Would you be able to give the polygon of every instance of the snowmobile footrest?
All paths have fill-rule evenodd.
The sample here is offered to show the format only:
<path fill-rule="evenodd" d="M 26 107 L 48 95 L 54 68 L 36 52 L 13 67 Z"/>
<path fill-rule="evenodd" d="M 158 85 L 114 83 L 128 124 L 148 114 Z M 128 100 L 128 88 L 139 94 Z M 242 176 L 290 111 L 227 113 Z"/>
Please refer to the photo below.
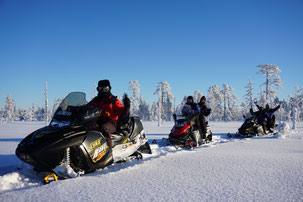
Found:
<path fill-rule="evenodd" d="M 52 173 L 48 175 L 44 178 L 43 183 L 44 184 L 48 184 L 53 181 L 58 181 L 58 178 L 55 173 Z"/>

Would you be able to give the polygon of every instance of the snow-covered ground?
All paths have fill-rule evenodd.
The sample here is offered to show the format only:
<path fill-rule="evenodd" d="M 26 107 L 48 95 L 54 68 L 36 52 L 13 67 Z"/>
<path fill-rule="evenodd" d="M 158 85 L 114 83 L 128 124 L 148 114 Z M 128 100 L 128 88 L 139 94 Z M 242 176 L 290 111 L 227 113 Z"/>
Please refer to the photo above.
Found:
<path fill-rule="evenodd" d="M 299 124 L 297 129 L 284 138 L 270 137 L 258 137 L 247 139 L 230 139 L 226 137 L 226 132 L 234 133 L 241 124 L 240 122 L 214 122 L 210 123 L 214 138 L 212 143 L 193 150 L 181 150 L 171 146 L 164 146 L 160 140 L 170 132 L 173 123 L 165 123 L 159 128 L 156 123 L 144 122 L 145 131 L 148 135 L 150 144 L 155 139 L 158 144 L 151 144 L 153 155 L 145 155 L 143 160 L 114 165 L 106 169 L 77 178 L 54 182 L 43 186 L 37 175 L 29 169 L 17 170 L 18 160 L 14 154 L 17 144 L 30 132 L 44 125 L 44 123 L 20 123 L 0 124 L 0 201 L 140 201 L 303 201 L 303 124 Z"/>

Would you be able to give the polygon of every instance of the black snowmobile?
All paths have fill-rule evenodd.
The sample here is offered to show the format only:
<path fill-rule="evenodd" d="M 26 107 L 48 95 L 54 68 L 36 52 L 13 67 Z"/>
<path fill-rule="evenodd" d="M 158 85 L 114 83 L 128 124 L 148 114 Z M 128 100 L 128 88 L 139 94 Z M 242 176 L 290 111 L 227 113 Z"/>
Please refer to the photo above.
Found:
<path fill-rule="evenodd" d="M 209 142 L 212 141 L 212 134 L 207 121 L 207 131 L 205 139 L 202 139 L 199 130 L 190 120 L 183 116 L 174 114 L 174 118 L 175 124 L 170 133 L 168 139 L 164 139 L 169 143 L 167 144 L 172 144 L 182 148 L 188 149 L 191 148 L 196 147 Z"/>
<path fill-rule="evenodd" d="M 79 175 L 92 172 L 116 162 L 125 161 L 134 158 L 138 159 L 142 158 L 142 153 L 147 153 L 151 154 L 151 150 L 144 132 L 142 123 L 137 117 L 130 117 L 126 123 L 120 127 L 120 130 L 112 135 L 112 141 L 113 149 L 110 148 L 104 136 L 101 131 L 92 130 L 90 126 L 97 121 L 101 113 L 100 109 L 87 104 L 85 93 L 79 92 L 73 92 L 68 95 L 61 103 L 55 113 L 49 126 L 36 130 L 21 141 L 16 150 L 16 156 L 23 161 L 33 166 L 35 171 L 46 173 L 45 184 L 52 180 L 62 179 L 79 176 Z"/>
<path fill-rule="evenodd" d="M 244 123 L 241 126 L 236 134 L 232 134 L 228 133 L 227 136 L 232 138 L 233 137 L 239 137 L 244 138 L 256 136 L 262 136 L 267 135 L 264 131 L 262 125 L 258 123 L 257 118 L 254 116 L 250 114 L 246 116 L 243 116 L 245 119 Z"/>

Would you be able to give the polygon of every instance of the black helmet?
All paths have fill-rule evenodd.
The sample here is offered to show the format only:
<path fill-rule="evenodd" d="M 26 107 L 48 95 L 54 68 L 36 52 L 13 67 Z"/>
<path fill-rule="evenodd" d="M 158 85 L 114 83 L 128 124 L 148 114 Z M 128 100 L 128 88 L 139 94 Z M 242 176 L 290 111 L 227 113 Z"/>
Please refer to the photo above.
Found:
<path fill-rule="evenodd" d="M 193 96 L 189 96 L 188 95 L 187 100 L 193 100 Z"/>
<path fill-rule="evenodd" d="M 103 93 L 110 92 L 111 89 L 110 82 L 109 80 L 100 80 L 98 83 L 97 91 L 100 93 Z"/>

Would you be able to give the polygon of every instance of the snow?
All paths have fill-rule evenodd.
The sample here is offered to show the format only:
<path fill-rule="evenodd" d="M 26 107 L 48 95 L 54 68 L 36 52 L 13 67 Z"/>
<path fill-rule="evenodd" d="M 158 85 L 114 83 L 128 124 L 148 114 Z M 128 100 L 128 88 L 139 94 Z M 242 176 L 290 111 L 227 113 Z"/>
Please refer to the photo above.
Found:
<path fill-rule="evenodd" d="M 158 144 L 151 144 L 153 155 L 144 155 L 144 159 L 139 161 L 135 160 L 126 163 L 113 165 L 108 168 L 80 177 L 51 183 L 47 185 L 42 185 L 41 177 L 26 166 L 21 170 L 17 170 L 18 160 L 13 153 L 19 141 L 35 129 L 45 126 L 42 122 L 25 123 L 0 124 L 0 201 L 130 201 L 303 201 L 303 146 L 303 123 L 298 123 L 297 130 L 290 130 L 284 139 L 273 136 L 239 139 L 230 139 L 226 137 L 226 133 L 236 131 L 242 122 L 209 122 L 214 136 L 213 142 L 196 149 L 188 150 L 177 149 L 172 146 L 164 146 L 162 140 L 171 130 L 173 123 L 167 122 L 158 127 L 156 122 L 143 122 L 150 143 L 155 139 Z"/>

